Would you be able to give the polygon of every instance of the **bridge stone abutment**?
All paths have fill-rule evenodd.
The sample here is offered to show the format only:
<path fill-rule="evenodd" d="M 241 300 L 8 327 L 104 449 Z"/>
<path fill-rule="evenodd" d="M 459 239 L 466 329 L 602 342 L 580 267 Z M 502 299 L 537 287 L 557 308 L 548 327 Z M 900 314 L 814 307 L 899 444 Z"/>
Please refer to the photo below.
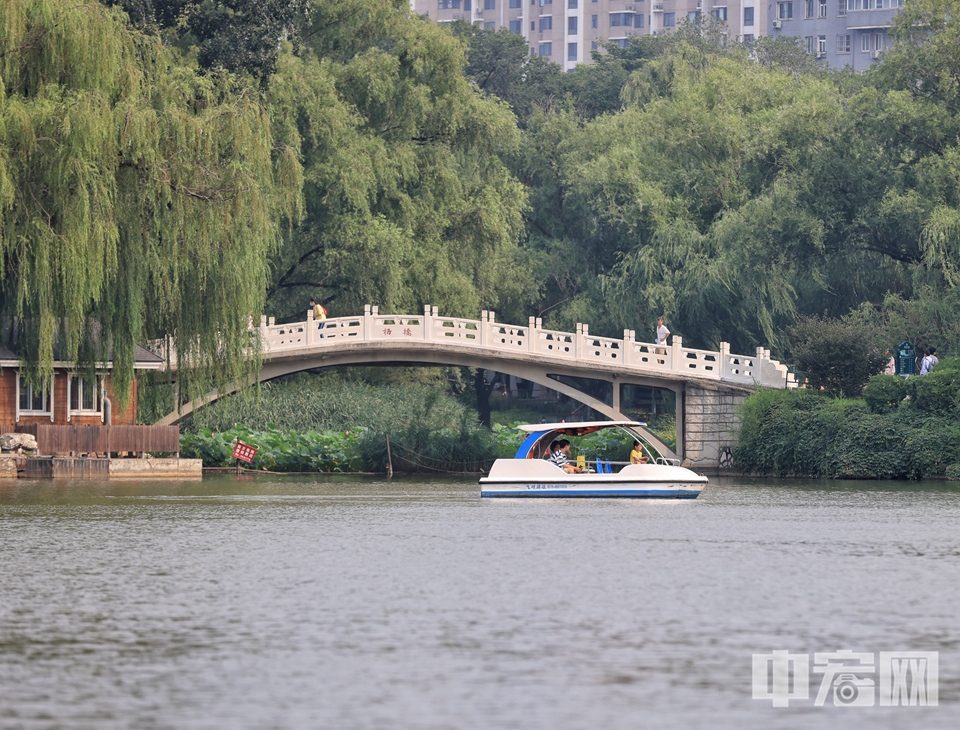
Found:
<path fill-rule="evenodd" d="M 717 473 L 726 460 L 724 452 L 736 443 L 740 422 L 737 409 L 753 391 L 747 389 L 739 390 L 696 383 L 688 383 L 684 391 L 682 402 L 683 417 L 681 426 L 678 418 L 678 429 L 682 429 L 683 449 L 684 465 L 698 471 Z"/>

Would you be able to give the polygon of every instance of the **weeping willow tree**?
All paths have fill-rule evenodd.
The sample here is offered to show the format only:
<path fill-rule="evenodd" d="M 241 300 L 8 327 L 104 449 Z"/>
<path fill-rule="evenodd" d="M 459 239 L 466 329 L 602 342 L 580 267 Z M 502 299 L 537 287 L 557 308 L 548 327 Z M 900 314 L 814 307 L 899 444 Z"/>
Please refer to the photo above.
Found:
<path fill-rule="evenodd" d="M 33 379 L 49 376 L 56 358 L 88 366 L 112 358 L 114 390 L 124 400 L 132 377 L 136 343 L 144 338 L 168 336 L 181 364 L 181 393 L 191 396 L 218 382 L 244 378 L 257 364 L 256 344 L 247 331 L 248 315 L 262 312 L 269 258 L 279 243 L 279 220 L 297 215 L 301 177 L 296 156 L 272 143 L 268 114 L 246 84 L 230 75 L 202 75 L 178 60 L 158 39 L 129 29 L 121 11 L 94 3 L 78 4 L 61 0 L 5 0 L 0 6 L 0 303 L 9 341 L 21 354 Z"/>

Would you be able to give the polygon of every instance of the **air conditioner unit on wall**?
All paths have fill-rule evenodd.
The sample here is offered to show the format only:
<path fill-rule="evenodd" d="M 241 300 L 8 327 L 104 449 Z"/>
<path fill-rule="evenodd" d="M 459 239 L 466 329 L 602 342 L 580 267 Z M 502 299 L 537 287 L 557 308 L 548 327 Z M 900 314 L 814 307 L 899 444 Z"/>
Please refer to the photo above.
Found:
<path fill-rule="evenodd" d="M 881 52 L 878 50 L 873 50 L 870 55 L 872 59 L 876 59 L 880 57 Z"/>
<path fill-rule="evenodd" d="M 821 59 L 825 57 L 826 54 L 823 52 L 818 51 L 815 55 L 817 59 Z"/>
<path fill-rule="evenodd" d="M 782 28 L 782 21 L 780 20 L 772 20 L 772 28 L 778 30 Z"/>

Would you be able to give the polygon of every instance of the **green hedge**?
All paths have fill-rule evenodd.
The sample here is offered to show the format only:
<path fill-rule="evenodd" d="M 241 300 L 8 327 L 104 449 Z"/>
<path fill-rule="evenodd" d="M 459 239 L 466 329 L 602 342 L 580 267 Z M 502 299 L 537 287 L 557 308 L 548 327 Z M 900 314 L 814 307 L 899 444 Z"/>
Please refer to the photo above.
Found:
<path fill-rule="evenodd" d="M 841 478 L 902 478 L 919 479 L 947 474 L 950 466 L 960 463 L 960 430 L 955 415 L 945 415 L 944 401 L 952 402 L 955 392 L 947 398 L 948 389 L 933 380 L 937 372 L 922 377 L 908 378 L 906 385 L 924 396 L 900 402 L 894 411 L 883 395 L 873 402 L 885 412 L 872 412 L 866 401 L 832 399 L 818 392 L 804 390 L 760 392 L 750 397 L 741 408 L 741 428 L 737 445 L 733 450 L 734 464 L 741 471 L 767 474 Z"/>

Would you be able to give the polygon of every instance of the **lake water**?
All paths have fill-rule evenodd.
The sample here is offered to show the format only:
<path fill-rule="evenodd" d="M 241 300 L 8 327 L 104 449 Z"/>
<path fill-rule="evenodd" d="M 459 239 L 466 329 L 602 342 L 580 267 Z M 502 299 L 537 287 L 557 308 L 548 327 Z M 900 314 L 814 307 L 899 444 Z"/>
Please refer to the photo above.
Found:
<path fill-rule="evenodd" d="M 698 500 L 480 500 L 476 480 L 247 478 L 219 477 L 193 483 L 121 484 L 26 482 L 0 485 L 0 728 L 483 728 L 960 728 L 960 485 L 948 483 L 783 482 L 714 479 Z M 938 707 L 835 706 L 832 692 L 822 708 L 814 705 L 822 675 L 810 673 L 809 698 L 780 709 L 752 696 L 752 655 L 780 650 L 808 656 L 845 649 L 868 653 L 916 651 L 939 652 Z"/>

